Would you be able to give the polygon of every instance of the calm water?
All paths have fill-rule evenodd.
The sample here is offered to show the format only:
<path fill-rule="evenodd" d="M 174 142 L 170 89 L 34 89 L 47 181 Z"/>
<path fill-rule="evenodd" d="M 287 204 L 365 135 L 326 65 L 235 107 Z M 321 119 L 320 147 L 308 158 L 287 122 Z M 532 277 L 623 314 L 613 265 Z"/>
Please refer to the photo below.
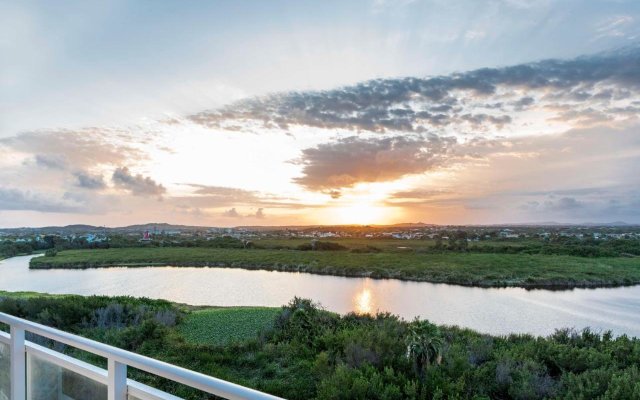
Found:
<path fill-rule="evenodd" d="M 580 289 L 556 292 L 538 290 L 532 291 L 517 288 L 497 289 L 472 288 L 451 285 L 362 278 L 348 278 L 284 272 L 254 271 L 238 269 L 155 267 L 145 268 L 121 268 L 74 270 L 28 270 L 28 262 L 31 256 L 17 257 L 0 262 L 0 290 L 59 293 L 145 296 L 196 305 L 239 306 L 279 306 L 286 303 L 295 296 L 310 298 L 321 303 L 326 309 L 342 313 L 353 311 L 365 312 L 388 311 L 409 320 L 419 316 L 440 324 L 457 325 L 492 334 L 527 333 L 546 335 L 561 327 L 574 327 L 579 329 L 588 326 L 598 330 L 611 330 L 617 333 L 640 337 L 640 286 L 609 289 Z"/>

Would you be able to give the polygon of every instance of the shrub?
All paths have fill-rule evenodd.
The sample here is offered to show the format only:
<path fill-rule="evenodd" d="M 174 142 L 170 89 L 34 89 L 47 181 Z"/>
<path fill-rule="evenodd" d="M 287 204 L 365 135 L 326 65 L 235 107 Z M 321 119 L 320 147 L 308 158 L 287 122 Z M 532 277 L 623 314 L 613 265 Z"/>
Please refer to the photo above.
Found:
<path fill-rule="evenodd" d="M 336 251 L 347 250 L 348 248 L 338 243 L 332 242 L 313 241 L 309 244 L 304 244 L 297 246 L 296 250 L 307 251 L 313 250 L 320 251 Z"/>
<path fill-rule="evenodd" d="M 47 257 L 55 257 L 57 255 L 58 251 L 54 248 L 46 250 L 44 256 Z"/>
<path fill-rule="evenodd" d="M 368 245 L 364 247 L 355 248 L 350 251 L 353 253 L 379 253 L 383 251 L 379 248 L 374 246 Z"/>

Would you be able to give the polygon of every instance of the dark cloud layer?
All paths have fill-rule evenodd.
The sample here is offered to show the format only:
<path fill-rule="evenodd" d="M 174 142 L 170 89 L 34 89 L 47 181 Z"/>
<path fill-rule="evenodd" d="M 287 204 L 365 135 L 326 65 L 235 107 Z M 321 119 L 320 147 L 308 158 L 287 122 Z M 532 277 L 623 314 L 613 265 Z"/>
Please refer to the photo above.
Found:
<path fill-rule="evenodd" d="M 351 187 L 360 182 L 380 182 L 394 180 L 406 175 L 421 173 L 440 165 L 447 157 L 456 141 L 452 138 L 443 138 L 432 135 L 426 136 L 397 136 L 381 138 L 365 138 L 354 136 L 323 144 L 303 150 L 301 158 L 296 161 L 303 166 L 302 175 L 294 181 L 310 190 L 325 191 L 333 197 L 340 197 L 339 189 Z"/>
<path fill-rule="evenodd" d="M 37 154 L 34 158 L 36 165 L 43 168 L 50 169 L 58 169 L 62 170 L 66 168 L 66 162 L 64 157 L 60 155 L 47 155 Z"/>
<path fill-rule="evenodd" d="M 98 190 L 103 189 L 107 186 L 102 176 L 100 175 L 92 175 L 85 172 L 78 171 L 80 172 L 73 173 L 77 180 L 76 185 L 81 188 L 92 190 Z"/>
<path fill-rule="evenodd" d="M 37 192 L 25 191 L 17 189 L 5 188 L 0 188 L 0 210 L 27 210 L 47 212 L 60 212 L 65 213 L 80 212 L 80 207 L 76 204 L 70 204 L 66 202 L 57 200 Z"/>
<path fill-rule="evenodd" d="M 116 187 L 119 187 L 129 191 L 134 195 L 139 196 L 161 196 L 166 192 L 166 188 L 163 185 L 159 184 L 149 177 L 145 177 L 140 174 L 133 175 L 127 167 L 120 167 L 115 170 L 112 176 L 112 180 Z"/>
<path fill-rule="evenodd" d="M 377 132 L 395 131 L 418 132 L 449 125 L 469 124 L 475 129 L 492 125 L 501 128 L 511 122 L 510 113 L 525 110 L 537 101 L 531 96 L 520 97 L 507 104 L 493 101 L 490 97 L 499 94 L 500 89 L 509 92 L 516 90 L 537 91 L 544 94 L 546 102 L 607 100 L 615 96 L 630 96 L 640 88 L 640 49 L 631 48 L 572 60 L 551 60 L 500 68 L 485 68 L 463 73 L 427 78 L 378 79 L 334 90 L 324 91 L 291 92 L 244 100 L 219 109 L 199 113 L 188 117 L 191 121 L 210 127 L 238 130 L 245 124 L 257 124 L 270 128 L 288 129 L 290 125 Z M 482 101 L 486 103 L 475 106 L 493 109 L 491 113 L 471 112 L 465 108 L 469 100 Z"/>
<path fill-rule="evenodd" d="M 25 132 L 9 138 L 0 139 L 0 145 L 4 145 L 13 150 L 33 155 L 37 166 L 53 169 L 63 169 L 68 167 L 79 168 L 89 168 L 98 164 L 115 165 L 120 165 L 130 158 L 140 159 L 146 157 L 140 151 L 128 145 L 115 143 L 113 139 L 124 134 L 122 131 L 104 128 L 86 128 L 77 130 L 53 130 L 33 132 Z"/>

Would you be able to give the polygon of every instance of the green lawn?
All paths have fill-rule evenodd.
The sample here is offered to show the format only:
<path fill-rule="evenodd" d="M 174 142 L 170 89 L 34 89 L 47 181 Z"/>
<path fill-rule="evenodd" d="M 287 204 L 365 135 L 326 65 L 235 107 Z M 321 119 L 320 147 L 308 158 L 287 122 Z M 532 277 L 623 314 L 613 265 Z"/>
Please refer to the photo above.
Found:
<path fill-rule="evenodd" d="M 59 294 L 51 294 L 47 293 L 26 291 L 16 292 L 12 292 L 8 291 L 0 290 L 0 298 L 23 299 L 39 299 L 43 298 L 62 299 L 66 297 L 76 296 L 75 295 Z"/>
<path fill-rule="evenodd" d="M 223 345 L 256 337 L 260 332 L 273 327 L 276 316 L 281 312 L 281 308 L 251 307 L 234 307 L 230 308 L 211 308 L 194 311 L 187 315 L 179 327 L 180 334 L 190 343 L 196 344 Z"/>
<path fill-rule="evenodd" d="M 162 265 L 228 267 L 306 272 L 310 273 L 360 277 L 390 278 L 481 286 L 564 287 L 627 285 L 640 283 L 640 258 L 593 258 L 553 255 L 460 253 L 354 253 L 343 251 L 324 252 L 284 250 L 258 250 L 168 247 L 164 248 L 117 248 L 94 250 L 75 250 L 63 251 L 54 257 L 38 257 L 31 260 L 31 268 L 90 268 L 116 266 L 158 266 Z"/>

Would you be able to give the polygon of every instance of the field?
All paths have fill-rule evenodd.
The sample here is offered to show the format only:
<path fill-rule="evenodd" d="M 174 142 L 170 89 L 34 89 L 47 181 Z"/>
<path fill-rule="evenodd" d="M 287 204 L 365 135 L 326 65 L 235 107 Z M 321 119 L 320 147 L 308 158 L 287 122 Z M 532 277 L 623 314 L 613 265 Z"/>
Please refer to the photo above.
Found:
<path fill-rule="evenodd" d="M 367 246 L 373 246 L 385 252 L 405 252 L 409 250 L 418 251 L 422 249 L 433 247 L 437 242 L 433 239 L 414 239 L 402 240 L 391 238 L 377 238 L 373 239 L 365 238 L 328 238 L 320 240 L 335 242 L 350 249 L 354 249 L 363 248 Z M 260 248 L 271 249 L 285 248 L 294 249 L 299 246 L 310 243 L 310 238 L 264 238 L 254 241 L 254 244 Z M 517 240 L 486 240 L 473 242 L 473 246 L 484 247 L 496 246 L 519 247 L 537 245 L 541 244 L 538 240 L 532 239 L 519 239 Z"/>
<path fill-rule="evenodd" d="M 280 308 L 252 307 L 234 307 L 230 308 L 207 308 L 194 311 L 187 315 L 178 330 L 187 342 L 195 344 L 222 345 L 245 340 L 257 337 L 260 332 L 273 328 L 273 321 L 280 312 Z"/>
<path fill-rule="evenodd" d="M 143 266 L 186 266 L 235 267 L 239 268 L 305 272 L 309 273 L 356 277 L 389 278 L 487 287 L 496 286 L 545 287 L 589 287 L 631 285 L 640 283 L 640 257 L 603 257 L 593 258 L 561 255 L 468 253 L 462 252 L 423 253 L 418 251 L 366 253 L 355 253 L 347 251 L 309 251 L 287 250 L 164 247 L 147 247 L 143 248 L 119 248 L 88 250 L 64 250 L 52 257 L 38 257 L 31 260 L 31 268 L 37 269 L 58 268 L 94 268 L 116 266 L 138 267 Z"/>

